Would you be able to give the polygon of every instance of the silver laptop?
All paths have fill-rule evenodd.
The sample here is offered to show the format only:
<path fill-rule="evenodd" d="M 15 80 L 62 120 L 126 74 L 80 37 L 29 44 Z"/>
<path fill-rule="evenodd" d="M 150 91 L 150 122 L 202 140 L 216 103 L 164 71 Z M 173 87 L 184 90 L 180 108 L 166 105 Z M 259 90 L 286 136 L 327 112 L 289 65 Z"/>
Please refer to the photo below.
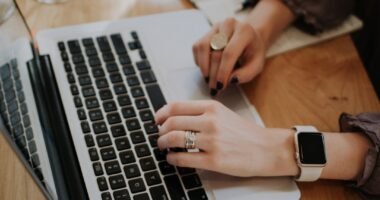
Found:
<path fill-rule="evenodd" d="M 48 199 L 113 199 L 117 200 L 132 199 L 136 200 L 159 199 L 298 199 L 300 195 L 295 183 L 289 178 L 238 178 L 201 170 L 171 166 L 165 160 L 166 151 L 159 151 L 157 147 L 158 129 L 153 120 L 154 112 L 167 103 L 176 100 L 211 99 L 201 74 L 193 60 L 191 49 L 192 44 L 209 30 L 210 26 L 205 16 L 195 10 L 183 11 L 115 21 L 100 22 L 54 29 L 38 32 L 33 40 L 28 33 L 26 24 L 18 11 L 6 22 L 0 26 L 0 91 L 1 131 L 14 149 Z M 252 119 L 252 123 L 263 124 L 258 114 L 238 88 L 232 87 L 216 99 L 244 117 Z"/>

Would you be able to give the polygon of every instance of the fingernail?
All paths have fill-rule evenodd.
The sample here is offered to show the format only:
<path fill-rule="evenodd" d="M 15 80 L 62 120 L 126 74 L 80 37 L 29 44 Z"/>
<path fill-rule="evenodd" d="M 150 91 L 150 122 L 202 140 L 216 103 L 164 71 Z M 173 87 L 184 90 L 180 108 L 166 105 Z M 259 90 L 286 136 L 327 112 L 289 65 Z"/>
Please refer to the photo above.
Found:
<path fill-rule="evenodd" d="M 235 85 L 239 83 L 239 81 L 237 77 L 233 77 L 230 82 L 230 83 Z"/>
<path fill-rule="evenodd" d="M 217 81 L 217 85 L 216 89 L 219 90 L 221 90 L 223 87 L 223 83 L 219 81 Z"/>
<path fill-rule="evenodd" d="M 204 78 L 206 83 L 208 84 L 209 82 L 209 77 L 208 76 Z"/>
<path fill-rule="evenodd" d="M 210 91 L 210 95 L 212 96 L 216 96 L 216 95 L 218 91 L 216 89 L 212 88 Z"/>

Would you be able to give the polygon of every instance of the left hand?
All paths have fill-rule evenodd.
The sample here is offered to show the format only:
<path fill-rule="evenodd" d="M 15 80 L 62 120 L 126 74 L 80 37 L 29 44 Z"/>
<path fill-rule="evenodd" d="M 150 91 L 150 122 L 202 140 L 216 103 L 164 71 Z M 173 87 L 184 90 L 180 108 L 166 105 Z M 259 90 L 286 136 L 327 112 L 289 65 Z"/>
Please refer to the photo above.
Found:
<path fill-rule="evenodd" d="M 214 101 L 188 101 L 172 103 L 165 106 L 158 111 L 155 119 L 157 124 L 161 124 L 158 145 L 160 149 L 174 148 L 176 147 L 185 148 L 185 130 L 189 130 L 196 131 L 196 148 L 200 148 L 201 152 L 169 152 L 167 156 L 167 160 L 170 164 L 185 167 L 199 168 L 218 172 L 236 176 L 248 177 L 253 176 L 272 176 L 295 175 L 298 169 L 294 159 L 293 133 L 285 129 L 268 129 L 260 127 L 253 123 L 244 119 L 218 102 Z M 278 134 L 281 130 L 284 134 Z"/>

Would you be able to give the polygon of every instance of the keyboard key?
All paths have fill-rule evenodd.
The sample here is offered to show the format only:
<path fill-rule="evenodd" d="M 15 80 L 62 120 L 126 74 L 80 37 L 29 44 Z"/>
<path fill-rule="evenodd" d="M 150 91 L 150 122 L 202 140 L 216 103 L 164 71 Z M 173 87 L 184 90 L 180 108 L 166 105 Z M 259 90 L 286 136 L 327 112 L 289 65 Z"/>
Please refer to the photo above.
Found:
<path fill-rule="evenodd" d="M 27 147 L 26 146 L 26 140 L 24 135 L 22 135 L 17 138 L 16 139 L 16 144 L 21 148 Z M 35 146 L 29 146 L 30 155 L 31 154 L 33 153 L 31 151 L 36 152 L 36 147 L 34 141 L 33 144 L 31 142 L 28 144 L 33 145 Z"/>
<path fill-rule="evenodd" d="M 111 127 L 111 130 L 113 137 L 117 137 L 126 135 L 126 132 L 123 126 L 122 125 L 119 125 Z"/>
<path fill-rule="evenodd" d="M 164 161 L 159 163 L 159 168 L 162 174 L 165 175 L 177 172 L 175 171 L 175 167 L 169 164 L 168 162 Z"/>
<path fill-rule="evenodd" d="M 162 182 L 162 181 L 158 172 L 157 171 L 153 171 L 151 172 L 146 172 L 144 176 L 148 186 L 159 184 Z"/>
<path fill-rule="evenodd" d="M 87 65 L 82 64 L 84 65 L 77 65 L 75 68 L 76 73 L 79 75 L 83 75 L 88 74 L 88 70 L 86 66 Z"/>
<path fill-rule="evenodd" d="M 113 52 L 105 52 L 107 53 L 103 53 L 103 60 L 106 62 L 110 62 L 115 61 L 115 58 L 113 54 L 111 53 Z"/>
<path fill-rule="evenodd" d="M 132 31 L 131 34 L 132 38 L 135 40 L 139 40 L 139 39 L 138 35 L 136 31 Z"/>
<path fill-rule="evenodd" d="M 18 102 L 16 101 L 12 101 L 12 102 L 8 104 L 8 113 L 12 113 L 18 109 Z"/>
<path fill-rule="evenodd" d="M 71 63 L 66 62 L 65 64 L 64 62 L 64 68 L 67 73 L 72 72 L 72 68 L 70 64 Z"/>
<path fill-rule="evenodd" d="M 140 114 L 140 119 L 143 121 L 153 121 L 154 119 L 154 117 L 151 111 L 149 110 L 142 110 L 144 111 L 140 111 L 139 116 Z"/>
<path fill-rule="evenodd" d="M 96 48 L 92 47 L 88 48 L 87 47 L 85 51 L 87 56 L 89 57 L 98 56 L 98 54 Z"/>
<path fill-rule="evenodd" d="M 68 82 L 71 84 L 74 84 L 75 83 L 75 79 L 74 75 L 70 73 L 70 74 L 67 75 Z M 82 85 L 82 82 L 81 83 Z"/>
<path fill-rule="evenodd" d="M 107 114 L 107 117 L 108 123 L 112 125 L 113 124 L 119 123 L 121 122 L 121 118 L 119 114 L 120 113 L 110 113 L 112 114 Z"/>
<path fill-rule="evenodd" d="M 118 65 L 114 62 L 108 62 L 110 63 L 106 63 L 106 68 L 109 73 L 118 71 L 119 70 Z"/>
<path fill-rule="evenodd" d="M 42 181 L 43 179 L 44 181 L 44 177 L 43 176 L 40 168 L 36 168 L 35 170 L 34 168 L 35 175 L 36 173 L 37 178 L 40 178 L 38 179 Z"/>
<path fill-rule="evenodd" d="M 116 111 L 117 109 L 116 105 L 114 101 L 106 101 L 108 102 L 104 102 L 103 105 L 105 112 L 109 112 Z"/>
<path fill-rule="evenodd" d="M 91 85 L 92 83 L 90 76 L 87 75 L 79 77 L 79 82 L 82 87 L 84 86 Z"/>
<path fill-rule="evenodd" d="M 141 58 L 142 59 L 146 59 L 147 57 L 144 50 L 142 49 L 139 50 L 139 54 Z"/>
<path fill-rule="evenodd" d="M 99 103 L 97 99 L 95 98 L 89 98 L 85 100 L 85 102 L 87 109 L 99 108 Z"/>
<path fill-rule="evenodd" d="M 10 78 L 11 74 L 10 68 L 9 64 L 4 64 L 6 65 L 1 66 L 0 71 L 0 75 L 3 81 L 9 78 Z"/>
<path fill-rule="evenodd" d="M 129 194 L 127 190 L 123 189 L 124 190 L 115 191 L 113 194 L 115 200 L 130 200 L 130 198 Z"/>
<path fill-rule="evenodd" d="M 127 76 L 135 74 L 135 71 L 132 65 L 126 65 L 123 67 L 123 71 L 126 76 Z"/>
<path fill-rule="evenodd" d="M 98 37 L 97 40 L 100 50 L 104 53 L 105 52 L 109 52 L 111 50 L 110 45 L 106 36 L 100 36 L 102 37 Z"/>
<path fill-rule="evenodd" d="M 155 135 L 153 135 L 149 136 L 149 141 L 152 148 L 158 147 L 157 146 L 157 141 L 159 137 L 159 135 L 157 134 Z"/>
<path fill-rule="evenodd" d="M 119 138 L 115 140 L 116 148 L 120 151 L 127 149 L 130 149 L 131 147 L 129 142 L 127 138 L 125 137 L 121 138 Z"/>
<path fill-rule="evenodd" d="M 131 178 L 135 177 L 140 176 L 140 171 L 137 165 L 135 164 L 131 164 L 133 165 L 128 165 L 124 167 L 124 171 L 127 178 Z"/>
<path fill-rule="evenodd" d="M 104 77 L 105 75 L 105 73 L 103 69 L 99 67 L 95 67 L 97 68 L 93 68 L 92 72 L 94 77 L 99 78 L 100 77 Z"/>
<path fill-rule="evenodd" d="M 7 102 L 11 102 L 11 101 L 15 100 L 16 96 L 15 92 L 13 91 L 15 90 L 8 90 L 5 94 L 6 103 Z"/>
<path fill-rule="evenodd" d="M 121 162 L 123 163 L 121 164 L 127 164 L 134 163 L 136 161 L 134 155 L 132 151 L 125 151 L 123 152 L 122 152 L 119 154 Z"/>
<path fill-rule="evenodd" d="M 17 137 L 23 134 L 24 132 L 24 130 L 21 124 L 16 125 L 13 129 L 13 133 L 15 137 Z"/>
<path fill-rule="evenodd" d="M 102 200 L 112 200 L 112 197 L 110 193 L 109 192 L 105 192 L 101 194 Z"/>
<path fill-rule="evenodd" d="M 189 195 L 190 200 L 208 200 L 207 194 L 206 194 L 205 190 L 201 188 L 202 189 L 198 189 L 194 190 L 188 192 L 188 197 Z"/>
<path fill-rule="evenodd" d="M 58 42 L 58 47 L 60 51 L 65 51 L 66 47 L 65 49 L 65 44 L 62 42 Z"/>
<path fill-rule="evenodd" d="M 172 175 L 164 177 L 164 180 L 167 186 L 168 186 L 167 188 L 169 192 L 171 199 L 186 200 L 186 196 L 182 187 L 179 179 L 177 175 Z"/>
<path fill-rule="evenodd" d="M 79 94 L 79 91 L 77 86 L 75 85 L 71 85 L 70 88 L 72 95 L 74 95 L 74 96 Z"/>
<path fill-rule="evenodd" d="M 141 60 L 143 61 L 136 62 L 136 65 L 137 67 L 140 71 L 150 69 L 151 67 L 151 66 L 148 60 Z"/>
<path fill-rule="evenodd" d="M 22 105 L 21 103 L 20 109 L 21 107 L 21 112 L 24 116 L 28 111 L 27 106 L 24 102 Z"/>
<path fill-rule="evenodd" d="M 159 161 L 166 160 L 167 151 L 165 150 L 161 151 L 161 150 L 157 148 L 158 149 L 154 149 L 154 154 L 157 161 Z"/>
<path fill-rule="evenodd" d="M 123 80 L 120 74 L 121 73 L 115 73 L 110 75 L 111 82 L 115 84 L 116 83 L 123 82 Z"/>
<path fill-rule="evenodd" d="M 66 61 L 65 62 L 69 60 L 68 54 L 64 51 L 62 52 L 61 53 L 61 57 L 62 61 Z"/>
<path fill-rule="evenodd" d="M 78 55 L 73 55 L 72 58 L 73 63 L 77 65 L 77 64 L 81 64 L 84 63 L 84 58 L 82 54 L 76 54 Z"/>
<path fill-rule="evenodd" d="M 31 160 L 33 168 L 38 167 L 40 164 L 40 160 L 37 154 L 35 154 L 31 156 Z"/>
<path fill-rule="evenodd" d="M 157 81 L 156 80 L 155 76 L 151 70 L 147 70 L 147 71 L 140 72 L 142 73 L 140 74 L 142 79 L 145 84 L 153 83 Z"/>
<path fill-rule="evenodd" d="M 128 181 L 129 187 L 132 193 L 136 193 L 139 192 L 144 191 L 146 190 L 145 185 L 143 179 L 139 178 L 137 179 L 136 179 Z"/>
<path fill-rule="evenodd" d="M 77 113 L 80 120 L 84 120 L 88 118 L 87 117 L 85 111 L 83 109 L 79 109 L 78 111 L 77 109 Z"/>
<path fill-rule="evenodd" d="M 73 54 L 77 54 L 81 52 L 81 48 L 78 40 L 70 40 L 72 41 L 68 41 L 68 46 L 70 50 L 70 53 Z"/>
<path fill-rule="evenodd" d="M 81 122 L 81 126 L 82 130 L 83 133 L 87 133 L 91 132 L 91 130 L 88 122 L 84 121 L 85 122 Z"/>
<path fill-rule="evenodd" d="M 93 87 L 91 86 L 87 87 L 86 87 L 82 89 L 82 93 L 84 97 L 88 97 L 95 96 L 95 91 Z"/>
<path fill-rule="evenodd" d="M 144 127 L 147 134 L 159 133 L 157 132 L 159 131 L 157 125 L 153 123 L 148 123 L 144 124 Z"/>
<path fill-rule="evenodd" d="M 136 41 L 130 42 L 129 41 L 128 45 L 131 50 L 141 49 L 142 47 L 141 43 L 137 40 Z"/>
<path fill-rule="evenodd" d="M 86 38 L 82 39 L 83 46 L 84 45 L 87 49 L 87 47 L 91 47 L 94 46 L 94 43 L 92 38 Z"/>
<path fill-rule="evenodd" d="M 122 108 L 122 113 L 124 118 L 126 119 L 131 118 L 136 116 L 136 115 L 135 111 L 133 107 L 126 107 Z"/>
<path fill-rule="evenodd" d="M 202 184 L 200 179 L 198 175 L 196 174 L 191 174 L 193 175 L 184 176 L 183 175 L 182 180 L 186 189 L 190 189 L 202 186 Z"/>
<path fill-rule="evenodd" d="M 97 143 L 99 147 L 109 146 L 113 144 L 112 143 L 110 136 L 107 134 L 105 135 L 101 135 L 96 137 Z"/>
<path fill-rule="evenodd" d="M 151 155 L 148 145 L 144 144 L 140 145 L 135 146 L 135 151 L 138 157 L 143 157 Z"/>
<path fill-rule="evenodd" d="M 155 200 L 167 200 L 169 199 L 163 186 L 158 186 L 150 188 L 150 193 L 151 197 Z M 174 197 L 173 199 L 175 199 Z M 183 199 L 185 199 L 184 197 Z"/>
<path fill-rule="evenodd" d="M 116 85 L 114 86 L 114 90 L 117 95 L 124 94 L 128 93 L 127 92 L 127 90 L 125 86 L 121 84 L 122 85 Z"/>
<path fill-rule="evenodd" d="M 27 128 L 25 132 L 26 134 L 26 138 L 29 142 L 32 138 L 33 140 L 33 131 L 31 127 Z"/>
<path fill-rule="evenodd" d="M 106 122 L 98 122 L 93 124 L 93 129 L 96 134 L 104 133 L 108 131 L 107 126 L 105 123 Z"/>
<path fill-rule="evenodd" d="M 15 83 L 16 91 L 20 91 L 22 88 L 22 84 L 20 80 L 16 80 Z"/>
<path fill-rule="evenodd" d="M 93 169 L 96 176 L 102 175 L 104 174 L 101 163 L 99 162 L 97 162 L 93 164 Z"/>
<path fill-rule="evenodd" d="M 113 34 L 112 36 L 111 34 L 111 39 L 117 53 L 118 54 L 123 54 L 127 53 L 127 51 L 121 36 L 120 34 Z"/>
<path fill-rule="evenodd" d="M 139 98 L 141 99 L 137 99 L 135 102 L 136 105 L 139 110 L 144 109 L 149 107 L 147 100 L 144 98 Z"/>
<path fill-rule="evenodd" d="M 10 118 L 11 120 L 11 124 L 14 126 L 20 122 L 21 120 L 20 114 L 17 112 L 15 113 L 13 113 Z"/>
<path fill-rule="evenodd" d="M 85 140 L 87 147 L 93 147 L 95 145 L 94 140 L 92 136 L 93 135 L 88 134 L 86 135 L 85 136 Z"/>
<path fill-rule="evenodd" d="M 149 195 L 147 193 L 143 193 L 141 194 L 135 195 L 133 198 L 133 200 L 150 200 Z"/>
<path fill-rule="evenodd" d="M 179 174 L 184 175 L 194 173 L 197 171 L 193 168 L 181 167 L 177 167 L 177 169 L 179 173 Z"/>
<path fill-rule="evenodd" d="M 106 147 L 108 148 L 101 149 L 100 152 L 102 159 L 105 161 L 109 160 L 114 159 L 116 158 L 115 149 L 114 151 L 113 147 Z"/>
<path fill-rule="evenodd" d="M 104 177 L 101 177 L 97 178 L 97 180 L 98 186 L 100 191 L 103 191 L 108 190 L 108 187 L 106 179 Z"/>
<path fill-rule="evenodd" d="M 93 121 L 103 120 L 103 116 L 101 110 L 97 109 L 95 110 L 89 111 L 89 116 L 92 122 Z"/>
<path fill-rule="evenodd" d="M 138 80 L 137 76 L 130 76 L 127 78 L 127 82 L 130 87 L 131 87 L 135 86 L 140 85 L 139 78 Z"/>
<path fill-rule="evenodd" d="M 127 55 L 120 55 L 119 58 L 120 63 L 123 65 L 130 65 L 131 64 L 131 60 L 129 56 Z"/>
<path fill-rule="evenodd" d="M 111 161 L 106 163 L 105 164 L 105 169 L 108 175 L 112 175 L 118 173 L 122 172 L 121 171 L 120 166 L 118 162 L 119 161 Z"/>
<path fill-rule="evenodd" d="M 106 90 L 101 90 L 99 93 L 101 100 L 108 100 L 113 98 L 112 92 L 108 89 L 104 89 Z"/>
<path fill-rule="evenodd" d="M 107 80 L 104 78 L 100 78 L 102 79 L 98 79 L 97 78 L 96 83 L 98 89 L 108 88 L 109 86 Z"/>
<path fill-rule="evenodd" d="M 23 91 L 20 91 L 18 94 L 18 99 L 20 103 L 21 101 L 21 103 L 25 101 L 25 96 Z"/>
<path fill-rule="evenodd" d="M 130 131 L 132 131 L 140 129 L 141 127 L 138 120 L 135 118 L 131 119 L 126 120 L 127 129 Z"/>
<path fill-rule="evenodd" d="M 155 111 L 157 111 L 166 104 L 166 101 L 161 91 L 160 87 L 156 84 L 147 86 L 146 85 L 146 89 L 152 104 Z"/>
<path fill-rule="evenodd" d="M 146 141 L 144 136 L 143 132 L 139 131 L 135 132 L 134 132 L 130 134 L 131 139 L 133 144 L 138 144 Z"/>
<path fill-rule="evenodd" d="M 28 115 L 24 116 L 23 119 L 24 127 L 29 127 L 31 125 L 30 118 Z"/>
<path fill-rule="evenodd" d="M 144 93 L 141 87 L 136 87 L 131 89 L 132 96 L 136 98 L 136 97 L 140 97 L 144 95 Z"/>
<path fill-rule="evenodd" d="M 89 65 L 92 67 L 99 67 L 101 66 L 101 62 L 98 56 L 92 56 L 94 57 L 90 57 L 88 61 L 89 61 Z"/>
<path fill-rule="evenodd" d="M 140 159 L 140 165 L 143 171 L 147 171 L 151 170 L 156 169 L 156 166 L 152 157 L 148 157 L 146 158 Z"/>
<path fill-rule="evenodd" d="M 99 156 L 96 149 L 95 148 L 91 148 L 90 150 L 89 148 L 89 153 L 91 161 L 95 161 L 99 160 Z"/>
<path fill-rule="evenodd" d="M 119 105 L 122 106 L 131 105 L 131 101 L 128 95 L 122 95 L 124 96 L 119 96 L 118 99 Z"/>

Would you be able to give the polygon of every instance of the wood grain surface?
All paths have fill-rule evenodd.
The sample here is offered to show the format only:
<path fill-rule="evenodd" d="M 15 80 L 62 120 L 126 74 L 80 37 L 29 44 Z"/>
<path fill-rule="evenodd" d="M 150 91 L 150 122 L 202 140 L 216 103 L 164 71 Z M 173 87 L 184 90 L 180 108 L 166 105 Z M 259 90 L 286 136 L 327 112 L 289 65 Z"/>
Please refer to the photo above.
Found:
<path fill-rule="evenodd" d="M 380 111 L 380 105 L 372 86 L 351 40 L 347 35 L 320 44 L 283 54 L 267 60 L 266 66 L 262 74 L 253 81 L 243 86 L 244 90 L 251 101 L 256 107 L 265 123 L 269 127 L 290 127 L 296 124 L 309 124 L 314 125 L 322 131 L 330 132 L 339 131 L 338 120 L 339 115 L 343 112 L 355 114 L 370 111 Z M 192 8 L 191 4 L 184 0 L 70 0 L 63 4 L 48 5 L 40 4 L 33 0 L 19 0 L 17 1 L 33 32 L 49 28 L 92 22 L 102 20 L 110 20 L 170 11 Z M 22 200 L 31 199 L 43 199 L 42 194 L 12 150 L 1 135 L 0 140 L 0 199 Z M 348 187 L 344 187 L 344 182 L 323 180 L 315 183 L 299 183 L 303 200 L 336 199 L 359 199 L 357 193 Z"/>

